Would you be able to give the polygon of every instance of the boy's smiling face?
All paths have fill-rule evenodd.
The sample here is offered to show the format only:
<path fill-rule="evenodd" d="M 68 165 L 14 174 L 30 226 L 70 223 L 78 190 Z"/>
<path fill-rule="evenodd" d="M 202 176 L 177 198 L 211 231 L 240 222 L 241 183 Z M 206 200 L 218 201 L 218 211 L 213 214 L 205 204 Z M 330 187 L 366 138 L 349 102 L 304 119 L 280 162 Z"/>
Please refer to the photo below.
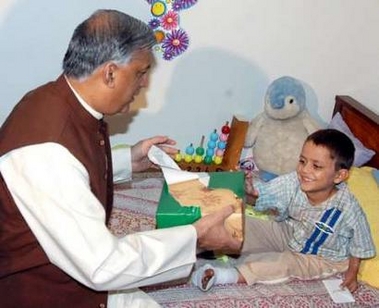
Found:
<path fill-rule="evenodd" d="M 348 174 L 348 170 L 345 169 L 335 170 L 335 160 L 331 155 L 329 149 L 321 145 L 315 145 L 312 141 L 308 141 L 303 146 L 297 167 L 297 172 L 300 183 L 300 186 L 302 190 L 307 196 L 310 202 L 314 205 L 316 205 L 326 200 L 335 193 L 335 185 L 338 184 L 347 178 Z"/>

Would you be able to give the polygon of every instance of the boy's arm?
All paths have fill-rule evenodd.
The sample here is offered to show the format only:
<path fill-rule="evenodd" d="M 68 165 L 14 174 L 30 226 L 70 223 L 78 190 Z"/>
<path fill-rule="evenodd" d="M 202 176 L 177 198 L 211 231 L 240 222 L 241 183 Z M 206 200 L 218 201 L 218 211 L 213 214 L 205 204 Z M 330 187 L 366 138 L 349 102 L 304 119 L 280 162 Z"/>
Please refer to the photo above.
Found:
<path fill-rule="evenodd" d="M 248 172 L 249 173 L 245 173 L 245 180 L 244 184 L 246 203 L 250 204 L 254 204 L 258 196 L 258 192 L 256 191 L 254 187 L 253 178 L 252 174 Z"/>
<path fill-rule="evenodd" d="M 343 282 L 341 285 L 341 289 L 346 287 L 351 292 L 357 291 L 358 285 L 357 277 L 360 265 L 361 259 L 356 257 L 350 257 L 349 261 L 349 265 L 344 277 Z"/>
<path fill-rule="evenodd" d="M 296 172 L 292 172 L 287 174 L 281 175 L 267 182 L 258 181 L 254 184 L 253 191 L 257 197 L 255 204 L 255 209 L 258 211 L 272 211 L 275 216 L 275 221 L 281 221 L 285 220 L 288 216 L 288 207 L 298 185 L 298 180 Z M 249 191 L 247 189 L 246 193 L 247 197 L 249 195 Z"/>

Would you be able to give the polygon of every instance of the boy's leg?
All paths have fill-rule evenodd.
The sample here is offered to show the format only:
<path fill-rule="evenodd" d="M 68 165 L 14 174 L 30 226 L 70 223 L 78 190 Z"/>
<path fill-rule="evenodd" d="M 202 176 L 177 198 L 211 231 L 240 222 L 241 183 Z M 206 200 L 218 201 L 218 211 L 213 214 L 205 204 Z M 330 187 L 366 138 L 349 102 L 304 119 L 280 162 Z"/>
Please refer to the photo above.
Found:
<path fill-rule="evenodd" d="M 286 223 L 282 222 L 278 222 L 271 220 L 265 220 L 248 217 L 246 217 L 245 222 L 245 233 L 243 246 L 241 254 L 246 255 L 257 253 L 276 251 L 280 252 L 287 249 L 287 244 L 290 232 L 289 228 Z"/>
<path fill-rule="evenodd" d="M 340 262 L 334 262 L 326 260 L 318 256 L 295 253 L 287 250 L 282 252 L 272 252 L 256 254 L 252 254 L 243 259 L 243 263 L 239 263 L 237 266 L 238 271 L 242 274 L 248 284 L 261 283 L 276 283 L 285 281 L 291 278 L 297 278 L 306 280 L 324 278 L 339 272 L 343 272 L 347 270 L 348 266 L 348 260 Z"/>
<path fill-rule="evenodd" d="M 284 223 L 279 223 L 275 221 L 270 221 L 247 217 L 245 218 L 245 237 L 240 259 L 242 260 L 251 254 L 258 253 L 276 251 L 281 251 L 285 250 L 289 231 Z M 238 271 L 233 267 L 225 268 L 206 264 L 194 271 L 191 277 L 191 282 L 202 290 L 205 291 L 209 290 L 214 284 L 236 283 L 242 279 L 243 279 Z"/>

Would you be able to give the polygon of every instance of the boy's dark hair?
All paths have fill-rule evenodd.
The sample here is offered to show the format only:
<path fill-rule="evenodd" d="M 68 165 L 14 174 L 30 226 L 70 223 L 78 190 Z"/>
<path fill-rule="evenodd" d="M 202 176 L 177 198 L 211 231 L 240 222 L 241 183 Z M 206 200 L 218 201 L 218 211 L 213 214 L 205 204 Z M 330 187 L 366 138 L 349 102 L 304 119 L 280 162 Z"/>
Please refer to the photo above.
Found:
<path fill-rule="evenodd" d="M 329 150 L 331 155 L 332 159 L 335 159 L 335 170 L 346 169 L 350 169 L 353 163 L 354 159 L 355 147 L 353 143 L 349 137 L 345 134 L 337 130 L 333 129 L 321 129 L 311 134 L 307 137 L 306 142 L 310 141 L 317 145 L 323 146 Z"/>

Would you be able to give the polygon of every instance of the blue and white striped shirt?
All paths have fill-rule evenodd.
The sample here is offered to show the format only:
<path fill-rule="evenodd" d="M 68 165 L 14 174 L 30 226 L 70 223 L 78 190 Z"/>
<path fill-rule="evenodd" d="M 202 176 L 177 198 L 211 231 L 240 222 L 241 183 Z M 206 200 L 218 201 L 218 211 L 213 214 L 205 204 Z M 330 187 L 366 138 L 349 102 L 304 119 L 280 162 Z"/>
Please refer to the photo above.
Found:
<path fill-rule="evenodd" d="M 301 190 L 296 172 L 293 172 L 288 174 L 280 176 L 267 183 L 255 182 L 255 188 L 259 193 L 259 197 L 256 202 L 255 208 L 258 210 L 264 210 L 276 208 L 279 213 L 279 220 L 284 220 L 284 223 L 289 225 L 292 231 L 292 235 L 288 243 L 289 248 L 294 251 L 301 253 L 318 255 L 333 261 L 339 261 L 344 260 L 352 256 L 363 259 L 375 256 L 375 247 L 372 239 L 368 222 L 366 216 L 357 200 L 352 194 L 345 183 L 342 183 L 337 186 L 338 190 L 333 196 L 319 205 L 315 206 L 311 205 L 305 193 Z"/>

